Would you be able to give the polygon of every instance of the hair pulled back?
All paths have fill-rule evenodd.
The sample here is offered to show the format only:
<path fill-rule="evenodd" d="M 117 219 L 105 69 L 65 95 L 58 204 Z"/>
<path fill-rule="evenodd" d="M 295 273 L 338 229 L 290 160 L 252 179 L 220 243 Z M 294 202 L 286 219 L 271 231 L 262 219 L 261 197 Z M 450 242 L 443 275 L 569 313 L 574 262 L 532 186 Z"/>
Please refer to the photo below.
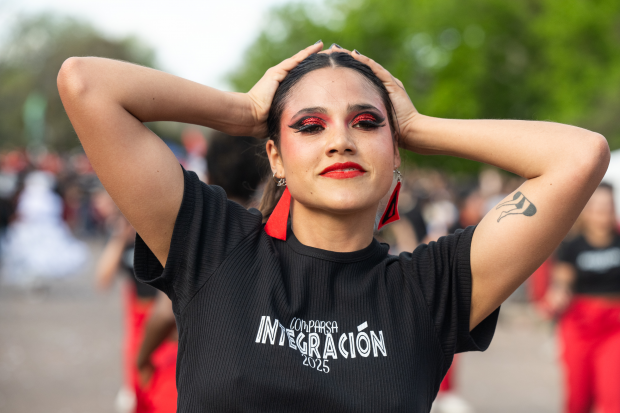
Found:
<path fill-rule="evenodd" d="M 315 70 L 332 67 L 333 68 L 339 67 L 351 69 L 363 76 L 368 81 L 370 86 L 374 87 L 380 96 L 388 113 L 388 120 L 393 137 L 396 141 L 397 137 L 396 121 L 393 107 L 388 92 L 383 83 L 374 73 L 369 66 L 356 60 L 346 52 L 333 52 L 329 54 L 321 53 L 310 55 L 290 71 L 280 84 L 274 95 L 267 120 L 268 138 L 274 141 L 276 147 L 280 149 L 280 128 L 281 118 L 287 99 L 295 85 L 307 74 Z M 268 179 L 260 203 L 259 208 L 266 222 L 284 191 L 284 187 L 278 187 L 273 179 Z"/>

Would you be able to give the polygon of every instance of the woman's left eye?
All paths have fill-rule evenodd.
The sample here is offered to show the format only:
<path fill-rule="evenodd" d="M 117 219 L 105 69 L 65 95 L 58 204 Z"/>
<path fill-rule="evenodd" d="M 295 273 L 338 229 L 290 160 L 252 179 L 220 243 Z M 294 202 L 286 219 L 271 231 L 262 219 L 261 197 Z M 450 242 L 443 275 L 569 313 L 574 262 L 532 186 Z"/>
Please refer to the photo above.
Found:
<path fill-rule="evenodd" d="M 375 129 L 379 127 L 383 126 L 382 121 L 378 121 L 377 117 L 372 114 L 368 113 L 357 115 L 352 122 L 352 127 L 367 130 Z"/>

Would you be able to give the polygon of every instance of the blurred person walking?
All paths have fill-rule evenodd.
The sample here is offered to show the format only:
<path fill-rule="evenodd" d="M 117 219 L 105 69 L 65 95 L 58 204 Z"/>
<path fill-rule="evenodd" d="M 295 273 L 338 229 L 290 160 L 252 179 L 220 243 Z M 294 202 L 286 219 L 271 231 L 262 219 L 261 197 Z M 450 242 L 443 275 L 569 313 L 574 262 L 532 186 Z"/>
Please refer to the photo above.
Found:
<path fill-rule="evenodd" d="M 138 282 L 134 275 L 133 265 L 135 242 L 135 231 L 126 219 L 122 216 L 105 190 L 101 189 L 93 195 L 93 205 L 97 213 L 111 224 L 111 234 L 102 252 L 97 265 L 95 280 L 96 285 L 99 290 L 108 290 L 117 274 L 121 273 L 124 277 L 122 292 L 125 321 L 125 328 L 123 348 L 123 361 L 124 383 L 116 398 L 116 409 L 121 413 L 135 412 L 140 413 L 149 412 L 149 403 L 145 401 L 144 393 L 139 378 L 137 366 L 137 355 L 143 340 L 146 322 L 154 307 L 157 290 L 151 286 Z M 176 364 L 177 345 L 175 336 L 164 346 L 160 346 L 154 357 L 157 367 L 172 365 L 173 372 Z M 176 389 L 172 380 L 173 409 L 159 410 L 163 412 L 174 412 L 176 408 Z M 173 336 L 171 331 L 167 336 Z"/>
<path fill-rule="evenodd" d="M 594 410 L 601 413 L 620 413 L 620 238 L 616 222 L 612 187 L 604 183 L 595 191 L 582 212 L 579 222 L 580 235 L 562 243 L 556 254 L 557 262 L 554 266 L 552 284 L 547 294 L 547 303 L 551 311 L 560 317 L 559 334 L 565 377 L 565 413 L 588 413 Z"/>
<path fill-rule="evenodd" d="M 248 93 L 228 93 L 144 67 L 101 58 L 72 58 L 64 63 L 58 78 L 60 97 L 99 178 L 137 231 L 135 265 L 137 278 L 160 289 L 171 298 L 179 330 L 179 353 L 177 369 L 178 407 L 180 412 L 219 411 L 428 412 L 456 352 L 485 350 L 492 340 L 501 304 L 559 244 L 604 175 L 609 159 L 609 148 L 603 136 L 580 128 L 553 123 L 506 120 L 459 120 L 434 118 L 418 113 L 400 82 L 373 60 L 335 45 L 327 52 L 320 41 L 270 69 Z M 374 237 L 375 229 L 397 219 L 400 156 L 398 146 L 424 154 L 451 154 L 495 165 L 525 177 L 528 181 L 485 216 L 481 223 L 394 257 Z M 223 189 L 203 183 L 182 168 L 164 143 L 143 125 L 143 121 L 168 120 L 201 124 L 231 134 L 269 138 L 266 146 L 273 177 L 265 188 L 260 210 L 249 210 L 227 199 Z M 383 198 L 389 199 L 384 212 L 380 206 Z"/>
<path fill-rule="evenodd" d="M 140 384 L 137 394 L 138 408 L 136 413 L 163 413 L 176 411 L 177 395 L 175 381 L 175 362 L 171 363 L 156 354 L 157 350 L 167 338 L 176 333 L 176 323 L 171 300 L 164 294 L 160 292 L 146 323 L 143 339 L 137 356 Z M 251 137 L 234 137 L 217 132 L 211 136 L 209 150 L 206 157 L 207 167 L 207 180 L 209 185 L 216 185 L 224 189 L 229 200 L 236 202 L 247 208 L 255 201 L 253 197 L 268 169 L 266 159 L 258 156 L 259 141 Z"/>

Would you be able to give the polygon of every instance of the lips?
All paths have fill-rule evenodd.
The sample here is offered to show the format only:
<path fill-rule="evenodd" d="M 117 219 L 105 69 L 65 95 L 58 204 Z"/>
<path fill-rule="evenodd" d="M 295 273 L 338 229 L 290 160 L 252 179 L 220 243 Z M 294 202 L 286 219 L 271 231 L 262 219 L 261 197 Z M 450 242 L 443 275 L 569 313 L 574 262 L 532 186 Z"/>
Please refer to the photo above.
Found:
<path fill-rule="evenodd" d="M 356 177 L 361 176 L 366 172 L 359 164 L 352 162 L 346 162 L 344 163 L 336 163 L 326 168 L 321 172 L 320 176 L 336 179 L 343 179 L 352 178 Z"/>

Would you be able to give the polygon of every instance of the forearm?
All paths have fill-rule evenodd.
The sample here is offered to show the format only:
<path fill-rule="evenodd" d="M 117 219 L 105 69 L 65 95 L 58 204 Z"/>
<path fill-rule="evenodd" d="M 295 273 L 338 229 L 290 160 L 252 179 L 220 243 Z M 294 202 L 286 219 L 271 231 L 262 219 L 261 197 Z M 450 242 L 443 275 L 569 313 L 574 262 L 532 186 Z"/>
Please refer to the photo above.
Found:
<path fill-rule="evenodd" d="M 146 324 L 143 340 L 138 354 L 137 361 L 138 368 L 143 366 L 149 362 L 151 355 L 161 344 L 172 333 L 176 327 L 176 323 L 174 317 L 170 300 L 164 295 L 160 293 L 157 297 L 153 310 Z"/>
<path fill-rule="evenodd" d="M 96 277 L 96 282 L 98 287 L 104 289 L 109 286 L 119 266 L 125 243 L 124 239 L 116 238 L 112 237 L 102 252 L 97 264 Z"/>
<path fill-rule="evenodd" d="M 201 125 L 233 134 L 245 133 L 244 126 L 252 125 L 251 112 L 248 103 L 243 94 L 222 91 L 181 78 L 164 72 L 124 62 L 104 58 L 88 57 L 86 58 L 71 58 L 64 63 L 59 75 L 59 88 L 66 107 L 71 111 L 72 102 L 82 105 L 86 104 L 95 107 L 101 105 L 118 105 L 142 122 L 157 121 L 174 121 Z"/>
<path fill-rule="evenodd" d="M 594 173 L 597 165 L 603 165 L 602 159 L 606 152 L 603 148 L 606 144 L 604 138 L 597 134 L 578 127 L 548 122 L 509 120 L 458 120 L 433 118 L 418 114 L 416 119 L 404 134 L 403 146 L 407 149 L 423 154 L 440 154 L 460 157 L 490 164 L 514 173 L 527 179 L 535 178 L 550 172 L 560 172 L 565 175 L 570 172 L 579 172 L 583 169 L 591 169 Z"/>
<path fill-rule="evenodd" d="M 141 366 L 148 362 L 152 354 L 173 331 L 176 326 L 175 321 L 167 318 L 160 317 L 155 314 L 153 314 L 147 323 L 144 336 L 137 358 L 137 365 Z"/>

